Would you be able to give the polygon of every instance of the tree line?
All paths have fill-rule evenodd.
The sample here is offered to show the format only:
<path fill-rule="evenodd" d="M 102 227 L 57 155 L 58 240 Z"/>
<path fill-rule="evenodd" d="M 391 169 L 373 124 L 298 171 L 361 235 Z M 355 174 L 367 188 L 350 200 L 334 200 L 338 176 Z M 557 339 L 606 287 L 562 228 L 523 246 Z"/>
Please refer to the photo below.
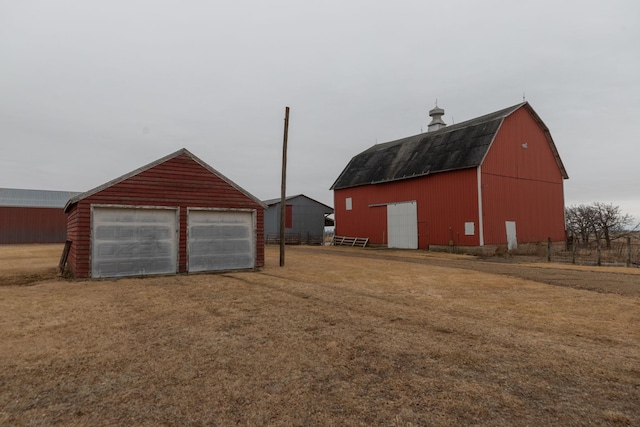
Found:
<path fill-rule="evenodd" d="M 616 239 L 627 236 L 633 231 L 637 229 L 640 225 L 636 225 L 632 230 L 628 229 L 632 224 L 634 219 L 631 215 L 623 213 L 619 206 L 598 202 L 587 205 L 576 205 L 565 208 L 565 218 L 568 236 L 571 242 L 587 244 L 592 236 L 599 244 L 603 239 L 607 249 L 611 249 L 611 242 Z"/>

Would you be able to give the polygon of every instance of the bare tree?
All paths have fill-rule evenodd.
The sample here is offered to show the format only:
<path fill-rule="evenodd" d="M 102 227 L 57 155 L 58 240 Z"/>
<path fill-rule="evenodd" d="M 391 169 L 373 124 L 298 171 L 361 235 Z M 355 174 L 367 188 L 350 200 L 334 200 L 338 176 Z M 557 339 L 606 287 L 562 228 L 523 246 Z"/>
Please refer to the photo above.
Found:
<path fill-rule="evenodd" d="M 589 238 L 594 229 L 593 222 L 594 224 L 594 213 L 592 207 L 583 204 L 578 206 L 572 206 L 565 208 L 566 229 L 571 232 L 573 236 L 579 238 L 582 243 L 586 245 L 589 241 Z"/>
<path fill-rule="evenodd" d="M 631 231 L 625 229 L 633 222 L 633 216 L 622 213 L 619 207 L 609 203 L 610 204 L 595 202 L 589 205 L 570 206 L 565 209 L 565 214 L 567 230 L 580 239 L 583 244 L 588 244 L 590 236 L 594 236 L 598 243 L 604 238 L 607 250 L 611 248 L 611 241 L 624 236 Z"/>
<path fill-rule="evenodd" d="M 612 204 L 608 204 L 597 202 L 592 203 L 594 217 L 593 220 L 593 228 L 597 239 L 604 238 L 607 250 L 611 248 L 611 240 L 621 237 L 626 234 L 625 227 L 629 226 L 633 220 L 633 216 L 626 214 L 622 214 L 619 207 Z"/>

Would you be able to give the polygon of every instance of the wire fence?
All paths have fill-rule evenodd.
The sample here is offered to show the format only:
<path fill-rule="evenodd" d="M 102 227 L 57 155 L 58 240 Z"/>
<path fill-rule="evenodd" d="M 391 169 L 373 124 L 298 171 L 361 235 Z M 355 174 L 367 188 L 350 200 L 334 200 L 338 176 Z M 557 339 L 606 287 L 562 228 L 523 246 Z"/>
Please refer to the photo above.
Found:
<path fill-rule="evenodd" d="M 582 265 L 619 266 L 640 267 L 640 243 L 627 239 L 623 241 L 612 241 L 609 249 L 603 244 L 597 242 L 581 243 L 575 243 L 562 250 L 555 248 L 547 248 L 547 260 L 555 262 Z"/>
<path fill-rule="evenodd" d="M 319 235 L 312 235 L 308 233 L 303 234 L 299 233 L 285 233 L 285 245 L 324 245 L 323 236 Z M 266 244 L 280 244 L 280 233 L 266 233 L 265 240 Z"/>

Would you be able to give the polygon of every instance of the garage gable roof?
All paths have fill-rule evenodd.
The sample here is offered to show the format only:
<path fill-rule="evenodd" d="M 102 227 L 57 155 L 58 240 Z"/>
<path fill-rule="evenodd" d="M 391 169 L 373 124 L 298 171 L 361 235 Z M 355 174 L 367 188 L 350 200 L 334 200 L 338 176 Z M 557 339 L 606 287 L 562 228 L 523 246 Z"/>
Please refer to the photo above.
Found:
<path fill-rule="evenodd" d="M 474 167 L 481 165 L 504 119 L 520 108 L 526 108 L 544 132 L 564 178 L 568 178 L 548 129 L 528 103 L 524 102 L 471 120 L 447 126 L 436 131 L 429 132 L 373 146 L 352 158 L 330 189 L 334 190 L 370 184 L 376 184 L 412 178 L 437 173 Z"/>
<path fill-rule="evenodd" d="M 231 186 L 242 193 L 257 204 L 266 209 L 266 205 L 250 193 L 219 172 L 197 157 L 185 148 L 183 148 L 175 152 L 135 170 L 128 173 L 86 192 L 79 194 L 68 201 L 64 209 L 67 213 L 71 207 L 80 201 L 114 185 L 119 183 L 172 159 L 183 155 L 187 156 L 213 174 L 217 176 Z"/>

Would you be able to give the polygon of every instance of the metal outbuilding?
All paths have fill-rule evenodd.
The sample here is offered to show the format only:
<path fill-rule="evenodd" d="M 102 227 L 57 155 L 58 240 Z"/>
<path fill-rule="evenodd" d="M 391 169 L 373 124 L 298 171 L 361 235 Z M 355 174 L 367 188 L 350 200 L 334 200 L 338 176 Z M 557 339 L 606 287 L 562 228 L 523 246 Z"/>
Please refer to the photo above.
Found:
<path fill-rule="evenodd" d="M 185 149 L 176 152 L 73 198 L 66 204 L 65 211 L 68 215 L 67 239 L 71 242 L 67 260 L 69 269 L 74 276 L 80 278 L 117 277 L 194 272 L 254 269 L 264 266 L 264 204 L 239 186 Z"/>
<path fill-rule="evenodd" d="M 428 248 L 434 246 L 498 247 L 503 245 L 510 249 L 517 248 L 518 243 L 555 242 L 565 242 L 563 179 L 569 178 L 548 128 L 529 104 L 525 102 L 471 120 L 447 126 L 441 118 L 445 111 L 437 107 L 429 112 L 433 119 L 428 132 L 398 140 L 376 145 L 353 157 L 333 185 L 336 227 L 336 235 L 368 237 L 370 243 L 400 248 Z"/>
<path fill-rule="evenodd" d="M 297 239 L 290 239 L 290 241 L 297 241 L 301 243 L 315 243 L 320 244 L 323 240 L 326 217 L 334 212 L 333 208 L 328 206 L 302 194 L 286 197 L 285 228 L 285 233 L 290 236 L 296 236 Z M 267 209 L 265 213 L 265 234 L 267 238 L 273 237 L 279 239 L 281 203 L 281 198 L 262 201 L 267 205 Z"/>
<path fill-rule="evenodd" d="M 79 193 L 75 192 L 4 188 L 0 188 L 0 244 L 62 243 L 66 240 L 66 216 L 63 209 L 68 200 Z"/>

